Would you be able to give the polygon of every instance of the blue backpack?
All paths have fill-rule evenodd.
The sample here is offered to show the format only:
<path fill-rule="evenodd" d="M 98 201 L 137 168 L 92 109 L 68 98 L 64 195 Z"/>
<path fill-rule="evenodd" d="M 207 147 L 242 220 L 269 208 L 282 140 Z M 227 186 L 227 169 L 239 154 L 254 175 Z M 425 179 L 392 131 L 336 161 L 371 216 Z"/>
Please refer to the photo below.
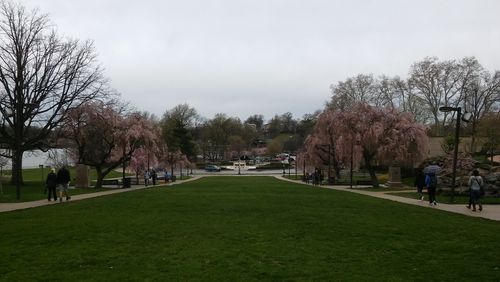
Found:
<path fill-rule="evenodd" d="M 429 181 L 429 187 L 436 188 L 437 186 L 437 178 L 436 174 L 432 173 L 430 173 L 429 175 L 428 173 Z"/>

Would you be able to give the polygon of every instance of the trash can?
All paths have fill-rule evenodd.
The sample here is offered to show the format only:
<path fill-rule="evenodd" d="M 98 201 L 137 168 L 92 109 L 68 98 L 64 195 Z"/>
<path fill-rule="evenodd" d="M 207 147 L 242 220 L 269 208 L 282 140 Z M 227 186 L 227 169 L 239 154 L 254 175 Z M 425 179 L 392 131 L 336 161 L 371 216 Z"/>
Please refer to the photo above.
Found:
<path fill-rule="evenodd" d="M 123 188 L 130 188 L 131 186 L 131 178 L 127 177 L 125 178 L 123 178 Z"/>

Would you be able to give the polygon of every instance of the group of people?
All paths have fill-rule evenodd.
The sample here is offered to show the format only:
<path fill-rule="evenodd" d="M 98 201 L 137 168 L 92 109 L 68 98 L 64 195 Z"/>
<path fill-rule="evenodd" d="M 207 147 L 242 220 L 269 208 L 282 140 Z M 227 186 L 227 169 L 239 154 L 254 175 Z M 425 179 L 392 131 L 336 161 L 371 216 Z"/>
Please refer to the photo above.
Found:
<path fill-rule="evenodd" d="M 55 170 L 53 167 L 47 176 L 46 183 L 48 194 L 48 201 L 50 202 L 52 197 L 55 202 L 58 199 L 56 193 L 56 189 L 59 193 L 59 202 L 62 202 L 63 196 L 65 196 L 67 201 L 71 199 L 68 193 L 68 189 L 69 183 L 71 179 L 69 170 L 64 166 L 58 170 L 57 175 Z"/>
<path fill-rule="evenodd" d="M 436 174 L 439 170 L 432 166 L 424 169 L 418 169 L 415 179 L 415 185 L 417 188 L 418 197 L 423 201 L 424 199 L 423 192 L 424 186 L 427 190 L 428 194 L 429 205 L 433 206 L 437 206 L 436 198 L 437 180 L 437 176 Z M 474 169 L 468 181 L 469 193 L 469 202 L 466 207 L 470 210 L 472 206 L 472 211 L 476 211 L 476 204 L 480 212 L 483 209 L 481 201 L 481 190 L 484 184 L 484 182 L 477 169 Z"/>
<path fill-rule="evenodd" d="M 149 169 L 144 172 L 144 183 L 146 187 L 152 182 L 152 185 L 156 185 L 158 180 L 158 175 L 155 169 Z M 165 168 L 164 173 L 164 179 L 165 183 L 169 182 L 172 178 L 170 173 Z"/>
<path fill-rule="evenodd" d="M 423 191 L 424 187 L 426 188 L 428 193 L 429 205 L 436 206 L 437 204 L 436 198 L 435 198 L 437 186 L 437 178 L 435 170 L 425 172 L 425 169 L 418 169 L 415 179 L 415 185 L 417 188 L 417 192 L 420 200 L 424 201 Z"/>
<path fill-rule="evenodd" d="M 156 185 L 157 179 L 157 174 L 155 170 L 153 169 L 149 169 L 151 170 L 146 170 L 144 173 L 144 183 L 146 187 L 149 185 L 150 181 L 152 181 L 152 184 L 155 185 Z"/>
<path fill-rule="evenodd" d="M 317 185 L 318 185 L 322 182 L 323 178 L 322 173 L 320 169 L 316 168 L 314 172 L 310 174 L 309 172 L 306 172 L 304 179 L 306 183 L 311 183 L 316 186 Z"/>

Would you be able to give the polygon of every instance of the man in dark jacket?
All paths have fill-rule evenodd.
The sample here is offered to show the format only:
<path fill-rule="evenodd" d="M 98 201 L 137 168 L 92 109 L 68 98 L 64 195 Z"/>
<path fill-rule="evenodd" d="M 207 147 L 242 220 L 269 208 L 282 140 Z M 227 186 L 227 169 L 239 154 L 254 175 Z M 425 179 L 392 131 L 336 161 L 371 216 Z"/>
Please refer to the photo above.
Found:
<path fill-rule="evenodd" d="M 57 181 L 59 193 L 59 201 L 62 202 L 63 193 L 66 197 L 66 200 L 69 200 L 71 198 L 68 194 L 68 184 L 70 181 L 70 174 L 68 170 L 67 170 L 65 166 L 64 166 L 60 168 L 57 174 Z"/>
<path fill-rule="evenodd" d="M 57 199 L 56 192 L 57 180 L 57 176 L 55 172 L 55 169 L 51 169 L 51 170 L 47 176 L 46 183 L 46 185 L 48 189 L 48 201 L 51 201 L 51 197 L 52 195 L 55 202 Z"/>
<path fill-rule="evenodd" d="M 425 174 L 422 168 L 417 168 L 416 173 L 414 186 L 416 186 L 419 199 L 423 201 L 424 199 L 423 192 L 423 188 L 426 186 L 425 181 Z"/>

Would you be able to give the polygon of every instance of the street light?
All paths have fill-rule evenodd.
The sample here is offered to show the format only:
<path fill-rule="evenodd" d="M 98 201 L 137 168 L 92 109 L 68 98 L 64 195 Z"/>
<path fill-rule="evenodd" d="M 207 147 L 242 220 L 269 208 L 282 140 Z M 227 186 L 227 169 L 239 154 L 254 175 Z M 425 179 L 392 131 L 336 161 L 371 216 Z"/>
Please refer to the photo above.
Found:
<path fill-rule="evenodd" d="M 291 179 L 290 172 L 291 168 L 291 164 L 292 160 L 290 157 L 290 156 L 289 154 L 288 161 L 288 178 Z"/>
<path fill-rule="evenodd" d="M 41 168 L 41 174 L 42 182 L 42 186 L 44 183 L 44 166 L 45 165 L 41 164 L 40 163 L 39 168 Z M 44 191 L 46 191 L 45 189 Z"/>
<path fill-rule="evenodd" d="M 360 141 L 359 139 L 354 140 L 354 137 L 352 141 L 351 139 L 351 143 L 350 160 L 350 189 L 352 189 L 353 185 L 353 165 L 354 145 L 359 145 Z"/>
<path fill-rule="evenodd" d="M 456 174 L 458 154 L 459 133 L 460 129 L 460 121 L 463 120 L 464 122 L 468 122 L 471 118 L 471 114 L 466 112 L 462 119 L 461 107 L 454 107 L 444 106 L 439 108 L 439 111 L 444 112 L 450 112 L 454 111 L 457 112 L 456 127 L 455 129 L 454 148 L 453 160 L 452 177 L 451 191 L 450 202 L 453 203 L 454 201 L 454 191 L 456 183 Z"/>

